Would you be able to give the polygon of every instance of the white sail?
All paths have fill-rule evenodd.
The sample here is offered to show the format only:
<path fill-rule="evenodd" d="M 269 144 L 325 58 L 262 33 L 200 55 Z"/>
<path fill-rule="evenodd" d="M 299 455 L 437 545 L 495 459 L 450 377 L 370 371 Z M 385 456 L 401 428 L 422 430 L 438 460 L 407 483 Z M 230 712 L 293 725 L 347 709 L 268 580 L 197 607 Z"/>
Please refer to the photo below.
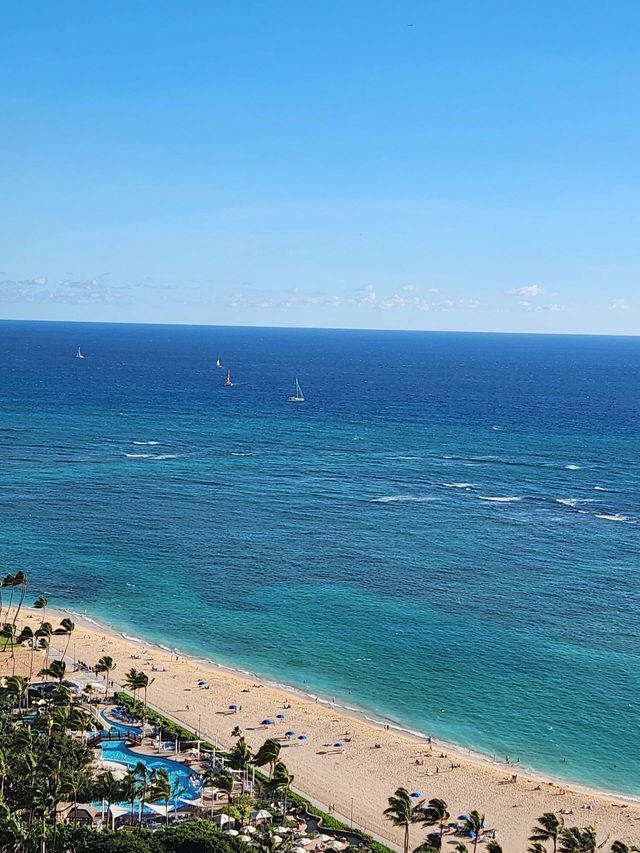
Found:
<path fill-rule="evenodd" d="M 82 354 L 80 346 L 79 346 L 76 354 L 76 358 L 83 359 L 85 356 Z"/>
<path fill-rule="evenodd" d="M 230 371 L 228 368 L 225 384 L 224 382 L 225 387 L 232 387 L 233 383 L 231 377 Z"/>
<path fill-rule="evenodd" d="M 304 402 L 305 398 L 297 378 L 295 380 L 295 391 L 294 395 L 289 397 L 289 402 Z"/>
<path fill-rule="evenodd" d="M 221 368 L 222 366 L 220 359 L 218 358 L 216 361 L 216 366 L 217 368 Z"/>

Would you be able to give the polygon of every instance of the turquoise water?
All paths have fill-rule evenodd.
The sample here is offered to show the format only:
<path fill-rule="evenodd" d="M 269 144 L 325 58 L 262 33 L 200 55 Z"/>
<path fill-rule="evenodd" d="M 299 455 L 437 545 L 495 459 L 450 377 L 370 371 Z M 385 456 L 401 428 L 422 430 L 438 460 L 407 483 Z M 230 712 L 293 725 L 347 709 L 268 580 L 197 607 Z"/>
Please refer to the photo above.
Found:
<path fill-rule="evenodd" d="M 1 540 L 5 566 L 28 570 L 34 594 L 43 590 L 58 604 L 87 611 L 125 631 L 327 696 L 435 736 L 491 754 L 519 756 L 523 765 L 607 790 L 640 794 L 639 693 L 640 339 L 5 323 L 0 324 Z M 308 400 L 302 405 L 286 403 L 297 375 Z M 216 357 L 231 368 L 236 387 L 224 389 Z M 73 358 L 79 344 L 87 358 Z"/>
<path fill-rule="evenodd" d="M 195 774 L 188 771 L 183 764 L 164 758 L 159 755 L 148 755 L 131 751 L 122 740 L 102 743 L 102 759 L 117 762 L 131 770 L 140 762 L 145 765 L 149 774 L 154 770 L 163 769 L 167 771 L 172 787 L 173 793 L 169 808 L 170 812 L 174 807 L 179 798 L 191 800 L 199 798 L 201 791 L 201 786 Z M 152 812 L 145 808 L 145 812 Z"/>

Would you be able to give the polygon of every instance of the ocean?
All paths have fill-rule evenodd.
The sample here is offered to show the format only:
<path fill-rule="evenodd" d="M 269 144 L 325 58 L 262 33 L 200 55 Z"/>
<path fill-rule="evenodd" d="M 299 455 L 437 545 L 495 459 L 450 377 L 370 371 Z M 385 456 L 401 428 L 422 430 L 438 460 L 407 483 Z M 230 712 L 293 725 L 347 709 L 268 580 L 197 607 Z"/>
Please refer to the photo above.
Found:
<path fill-rule="evenodd" d="M 640 338 L 626 338 L 15 322 L 0 322 L 0 536 L 4 572 L 23 569 L 30 575 L 29 599 L 44 591 L 54 605 L 83 611 L 119 630 L 288 684 L 478 752 L 520 759 L 523 766 L 608 791 L 640 795 L 640 630 Z M 297 376 L 307 400 L 302 404 L 288 403 Z M 222 387 L 228 366 L 235 387 Z"/>

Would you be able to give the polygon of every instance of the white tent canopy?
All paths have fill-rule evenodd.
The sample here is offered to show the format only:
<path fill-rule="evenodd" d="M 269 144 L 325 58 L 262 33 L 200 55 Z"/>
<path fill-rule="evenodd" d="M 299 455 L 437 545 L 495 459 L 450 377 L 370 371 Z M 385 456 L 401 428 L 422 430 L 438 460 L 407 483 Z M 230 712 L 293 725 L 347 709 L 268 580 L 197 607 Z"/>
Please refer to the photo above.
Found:
<path fill-rule="evenodd" d="M 122 816 L 128 813 L 129 809 L 125 807 L 115 804 L 111 804 L 109 808 L 110 813 L 114 819 Z"/>
<path fill-rule="evenodd" d="M 158 804 L 145 802 L 145 807 L 158 814 L 166 817 L 167 813 L 167 806 L 163 804 L 164 805 Z"/>

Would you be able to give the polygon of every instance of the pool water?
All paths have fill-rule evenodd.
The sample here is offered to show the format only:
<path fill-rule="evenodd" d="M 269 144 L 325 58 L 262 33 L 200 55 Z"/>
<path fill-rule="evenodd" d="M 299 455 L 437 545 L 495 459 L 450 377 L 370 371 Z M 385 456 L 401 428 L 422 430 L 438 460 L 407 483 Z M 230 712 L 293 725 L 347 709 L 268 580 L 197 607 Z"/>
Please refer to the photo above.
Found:
<path fill-rule="evenodd" d="M 125 766 L 129 769 L 133 769 L 137 763 L 144 763 L 150 776 L 152 771 L 163 768 L 167 771 L 173 790 L 173 803 L 168 804 L 171 812 L 175 807 L 177 798 L 182 798 L 188 800 L 196 800 L 201 794 L 202 786 L 198 775 L 183 765 L 177 762 L 158 755 L 150 755 L 134 752 L 128 747 L 124 741 L 111 741 L 102 743 L 102 756 L 103 760 L 116 762 Z M 145 808 L 145 814 L 153 811 Z"/>

